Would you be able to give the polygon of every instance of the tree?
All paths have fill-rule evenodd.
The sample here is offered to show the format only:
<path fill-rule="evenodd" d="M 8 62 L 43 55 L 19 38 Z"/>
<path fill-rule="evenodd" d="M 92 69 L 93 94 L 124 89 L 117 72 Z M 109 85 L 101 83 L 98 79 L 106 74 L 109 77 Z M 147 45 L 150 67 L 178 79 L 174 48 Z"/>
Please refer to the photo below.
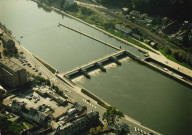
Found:
<path fill-rule="evenodd" d="M 96 135 L 96 133 L 95 128 L 91 128 L 89 131 L 89 135 Z"/>
<path fill-rule="evenodd" d="M 100 135 L 102 133 L 102 129 L 101 126 L 98 126 L 96 129 L 96 131 L 97 135 Z"/>
<path fill-rule="evenodd" d="M 170 49 L 166 47 L 165 50 L 166 54 L 170 55 L 171 54 L 171 50 Z"/>
<path fill-rule="evenodd" d="M 20 52 L 21 55 L 25 54 L 23 53 L 25 52 Z"/>
<path fill-rule="evenodd" d="M 12 50 L 15 46 L 15 42 L 14 41 L 9 39 L 7 43 L 6 42 L 6 47 L 8 50 Z"/>
<path fill-rule="evenodd" d="M 107 123 L 106 122 L 103 126 L 103 132 L 108 131 L 111 129 L 109 128 Z"/>
<path fill-rule="evenodd" d="M 18 52 L 18 50 L 15 46 L 13 49 L 12 47 L 12 52 L 13 54 L 17 54 Z"/>
<path fill-rule="evenodd" d="M 119 135 L 128 135 L 126 134 L 130 132 L 129 129 L 129 128 L 127 124 L 123 124 L 119 125 L 120 127 L 119 131 Z"/>
<path fill-rule="evenodd" d="M 6 117 L 0 117 L 0 122 L 1 132 L 2 134 L 13 135 L 20 134 L 23 129 L 22 130 L 22 125 L 21 125 L 18 123 L 13 122 L 9 121 Z"/>
<path fill-rule="evenodd" d="M 125 116 L 124 115 L 121 111 L 119 111 L 114 107 L 108 107 L 106 111 L 103 115 L 103 120 L 106 120 L 108 124 L 115 124 L 117 120 Z"/>
<path fill-rule="evenodd" d="M 3 54 L 6 56 L 9 54 L 7 48 L 4 48 L 3 50 Z"/>

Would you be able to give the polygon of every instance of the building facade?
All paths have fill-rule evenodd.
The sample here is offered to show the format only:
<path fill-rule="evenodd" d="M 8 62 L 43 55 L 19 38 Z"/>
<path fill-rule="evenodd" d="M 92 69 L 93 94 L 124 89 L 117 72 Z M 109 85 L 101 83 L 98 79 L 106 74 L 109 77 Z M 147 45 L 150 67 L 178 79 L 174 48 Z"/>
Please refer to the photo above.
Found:
<path fill-rule="evenodd" d="M 0 80 L 12 88 L 17 88 L 17 87 L 25 85 L 27 82 L 27 74 L 26 69 L 22 68 L 21 66 L 14 62 L 9 59 L 1 59 L 0 62 Z"/>
<path fill-rule="evenodd" d="M 73 135 L 77 134 L 82 131 L 86 129 L 88 129 L 93 126 L 97 125 L 99 122 L 99 113 L 97 112 L 92 112 L 94 111 L 90 112 L 86 115 L 83 117 L 72 122 L 67 123 L 61 127 L 57 127 L 59 128 L 57 129 L 55 135 Z"/>

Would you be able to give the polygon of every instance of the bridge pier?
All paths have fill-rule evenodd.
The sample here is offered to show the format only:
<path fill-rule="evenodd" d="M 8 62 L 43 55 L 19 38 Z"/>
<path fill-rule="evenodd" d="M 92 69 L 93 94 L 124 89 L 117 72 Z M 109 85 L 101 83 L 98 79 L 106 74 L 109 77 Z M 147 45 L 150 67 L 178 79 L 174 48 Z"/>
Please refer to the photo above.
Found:
<path fill-rule="evenodd" d="M 104 68 L 102 63 L 98 62 L 96 62 L 95 65 L 96 66 L 99 68 L 100 68 L 101 71 L 106 72 L 106 69 Z"/>
<path fill-rule="evenodd" d="M 121 65 L 121 64 L 117 59 L 116 57 L 112 56 L 111 55 L 110 60 L 114 61 L 117 65 Z"/>
<path fill-rule="evenodd" d="M 88 75 L 87 71 L 81 68 L 80 67 L 79 72 L 82 73 L 86 78 L 90 79 L 91 78 L 89 74 Z"/>

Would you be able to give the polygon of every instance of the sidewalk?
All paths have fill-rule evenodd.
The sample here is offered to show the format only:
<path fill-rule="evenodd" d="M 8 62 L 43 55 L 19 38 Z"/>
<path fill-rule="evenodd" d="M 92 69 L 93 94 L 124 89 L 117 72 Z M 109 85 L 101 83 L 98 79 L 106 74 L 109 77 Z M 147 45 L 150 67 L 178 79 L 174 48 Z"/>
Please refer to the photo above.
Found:
<path fill-rule="evenodd" d="M 156 53 L 149 52 L 149 56 L 153 59 L 160 62 L 161 63 L 162 63 L 180 72 L 188 76 L 192 77 L 192 70 L 189 69 L 183 66 L 172 61 L 168 59 L 164 56 L 155 54 Z"/>

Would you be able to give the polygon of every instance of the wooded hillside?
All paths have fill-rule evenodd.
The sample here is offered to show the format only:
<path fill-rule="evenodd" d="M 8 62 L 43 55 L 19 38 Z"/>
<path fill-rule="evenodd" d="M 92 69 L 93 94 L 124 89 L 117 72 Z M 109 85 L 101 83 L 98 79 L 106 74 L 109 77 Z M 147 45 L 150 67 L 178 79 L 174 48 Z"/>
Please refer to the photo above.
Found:
<path fill-rule="evenodd" d="M 125 7 L 130 7 L 128 8 L 139 10 L 140 12 L 144 12 L 147 13 L 152 16 L 158 15 L 163 17 L 166 16 L 167 16 L 173 19 L 178 19 L 176 20 L 182 21 L 187 20 L 192 21 L 192 0 L 97 0 L 99 3 L 110 6 L 115 6 L 120 8 Z"/>

